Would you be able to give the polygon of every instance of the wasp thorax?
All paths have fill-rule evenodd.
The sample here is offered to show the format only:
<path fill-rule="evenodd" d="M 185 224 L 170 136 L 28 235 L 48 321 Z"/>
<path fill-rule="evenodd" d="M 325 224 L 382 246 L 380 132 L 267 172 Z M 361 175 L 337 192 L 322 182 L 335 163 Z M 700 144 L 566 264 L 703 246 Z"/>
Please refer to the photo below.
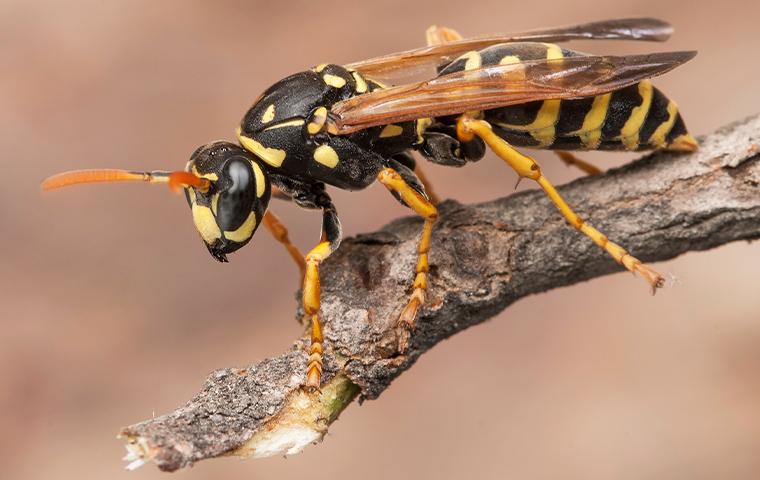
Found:
<path fill-rule="evenodd" d="M 223 263 L 227 261 L 226 255 L 244 246 L 252 237 L 266 210 L 270 196 L 270 186 L 264 169 L 257 158 L 237 145 L 220 141 L 203 146 L 194 152 L 187 166 L 188 171 L 211 182 L 210 187 L 205 191 L 192 187 L 186 187 L 185 192 L 192 211 L 194 224 L 212 256 Z"/>

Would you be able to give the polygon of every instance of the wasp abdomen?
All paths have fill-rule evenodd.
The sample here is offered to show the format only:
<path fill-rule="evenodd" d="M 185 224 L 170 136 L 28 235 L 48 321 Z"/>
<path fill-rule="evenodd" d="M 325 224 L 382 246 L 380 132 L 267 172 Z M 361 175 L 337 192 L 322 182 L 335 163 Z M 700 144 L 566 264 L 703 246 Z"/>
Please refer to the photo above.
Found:
<path fill-rule="evenodd" d="M 564 100 L 555 99 L 533 102 L 490 110 L 483 112 L 484 118 L 494 126 L 497 134 L 515 146 L 551 149 L 576 150 L 642 150 L 660 148 L 668 148 L 682 150 L 693 150 L 696 144 L 687 131 L 676 104 L 646 80 L 622 89 L 594 97 Z M 469 52 L 441 69 L 440 74 L 476 68 L 487 65 L 515 63 L 529 60 L 552 59 L 559 61 L 564 58 L 586 55 L 551 44 L 527 42 L 517 42 L 492 46 L 477 52 Z"/>

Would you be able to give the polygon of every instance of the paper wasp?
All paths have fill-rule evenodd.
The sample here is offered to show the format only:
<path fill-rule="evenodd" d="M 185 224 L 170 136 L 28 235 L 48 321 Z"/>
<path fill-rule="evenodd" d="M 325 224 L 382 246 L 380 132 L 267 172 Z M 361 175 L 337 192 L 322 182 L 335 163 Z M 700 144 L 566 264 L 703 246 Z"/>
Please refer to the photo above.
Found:
<path fill-rule="evenodd" d="M 183 172 L 136 172 L 121 170 L 88 170 L 62 173 L 43 181 L 44 190 L 77 183 L 131 180 L 165 183 L 184 190 L 197 230 L 212 256 L 219 261 L 249 242 L 260 223 L 264 223 L 298 260 L 303 274 L 303 307 L 311 322 L 311 345 L 305 386 L 319 388 L 322 369 L 323 338 L 321 332 L 319 266 L 341 243 L 341 225 L 325 185 L 359 191 L 378 180 L 402 203 L 424 218 L 410 300 L 400 313 L 399 326 L 408 334 L 425 299 L 429 273 L 428 252 L 437 211 L 418 175 L 412 151 L 435 163 L 457 167 L 482 159 L 487 145 L 521 177 L 536 181 L 567 220 L 630 271 L 642 276 L 654 289 L 661 286 L 664 278 L 583 220 L 564 201 L 533 159 L 518 152 L 514 147 L 566 150 L 695 150 L 698 145 L 686 129 L 676 105 L 648 81 L 693 58 L 695 52 L 674 52 L 620 56 L 595 56 L 561 48 L 554 43 L 576 39 L 667 40 L 673 28 L 659 20 L 642 18 L 605 21 L 515 34 L 463 39 L 451 29 L 432 27 L 426 32 L 429 46 L 346 65 L 324 64 L 285 78 L 266 90 L 246 113 L 237 131 L 239 145 L 222 140 L 199 147 L 192 155 Z M 275 186 L 279 195 L 305 208 L 322 210 L 322 239 L 304 258 L 288 240 L 286 231 L 267 208 Z"/>

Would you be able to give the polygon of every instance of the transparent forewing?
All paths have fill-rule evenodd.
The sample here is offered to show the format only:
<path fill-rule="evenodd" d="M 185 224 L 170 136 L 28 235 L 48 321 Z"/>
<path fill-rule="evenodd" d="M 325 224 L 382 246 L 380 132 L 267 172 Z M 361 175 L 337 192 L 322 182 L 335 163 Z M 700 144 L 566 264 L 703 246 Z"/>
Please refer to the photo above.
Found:
<path fill-rule="evenodd" d="M 668 40 L 673 30 L 671 25 L 661 20 L 650 18 L 631 18 L 610 20 L 568 26 L 537 30 L 522 33 L 493 35 L 471 38 L 439 45 L 420 48 L 392 54 L 350 64 L 347 67 L 358 71 L 369 78 L 393 84 L 403 83 L 433 77 L 436 73 L 436 67 L 448 62 L 469 51 L 482 49 L 495 44 L 520 41 L 553 42 L 588 39 L 661 41 Z"/>
<path fill-rule="evenodd" d="M 354 97 L 334 104 L 331 109 L 329 122 L 333 131 L 344 134 L 371 127 L 429 117 L 435 117 L 496 108 L 539 100 L 590 97 L 616 90 L 664 73 L 693 58 L 696 52 L 666 52 L 643 55 L 617 56 L 590 56 L 526 61 L 521 63 L 490 66 L 448 74 L 427 81 L 398 86 Z"/>

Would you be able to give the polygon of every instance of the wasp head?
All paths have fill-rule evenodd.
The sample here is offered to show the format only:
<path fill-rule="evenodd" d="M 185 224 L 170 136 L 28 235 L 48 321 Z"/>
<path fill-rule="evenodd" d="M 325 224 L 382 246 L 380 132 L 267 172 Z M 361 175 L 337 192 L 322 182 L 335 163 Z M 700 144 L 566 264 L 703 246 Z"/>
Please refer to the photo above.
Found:
<path fill-rule="evenodd" d="M 217 141 L 198 148 L 192 155 L 185 170 L 202 179 L 209 180 L 201 185 L 185 185 L 185 194 L 192 211 L 193 221 L 208 250 L 215 259 L 221 262 L 227 262 L 226 254 L 236 251 L 249 242 L 262 219 L 266 211 L 271 192 L 270 184 L 264 169 L 257 158 L 239 146 L 228 142 Z"/>

